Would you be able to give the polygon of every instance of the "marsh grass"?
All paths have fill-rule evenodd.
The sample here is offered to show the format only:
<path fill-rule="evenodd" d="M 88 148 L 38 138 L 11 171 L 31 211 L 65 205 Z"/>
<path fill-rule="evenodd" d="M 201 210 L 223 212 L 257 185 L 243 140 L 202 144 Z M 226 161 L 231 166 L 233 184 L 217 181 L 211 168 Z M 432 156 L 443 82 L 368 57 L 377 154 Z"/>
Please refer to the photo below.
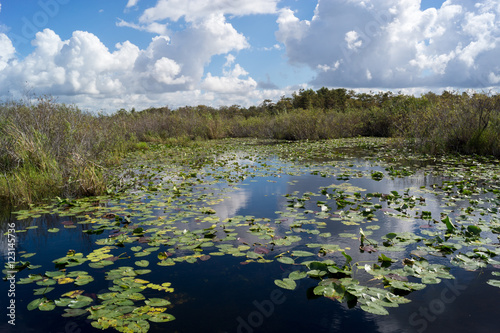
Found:
<path fill-rule="evenodd" d="M 491 96 L 486 94 L 475 94 L 471 95 L 446 93 L 440 96 L 432 96 L 430 105 L 413 110 L 404 131 L 399 132 L 401 136 L 411 139 L 417 139 L 415 146 L 422 151 L 434 154 L 451 152 L 458 153 L 500 156 L 500 95 Z"/>
<path fill-rule="evenodd" d="M 276 103 L 267 100 L 258 106 L 246 108 L 235 106 L 214 108 L 203 105 L 172 110 L 167 107 L 147 109 L 139 112 L 120 110 L 111 115 L 95 114 L 82 111 L 75 106 L 62 104 L 50 97 L 0 104 L 0 201 L 16 204 L 31 203 L 55 196 L 73 197 L 95 195 L 105 193 L 109 181 L 106 171 L 111 165 L 119 163 L 122 156 L 129 151 L 147 151 L 152 143 L 173 146 L 196 147 L 201 140 L 243 137 L 280 140 L 316 140 L 365 136 L 374 137 L 391 137 L 422 152 L 436 154 L 451 152 L 500 156 L 500 95 L 445 92 L 441 95 L 431 93 L 418 97 L 387 93 L 371 94 L 358 94 L 342 89 L 301 90 L 290 98 L 283 97 Z"/>
<path fill-rule="evenodd" d="M 4 176 L 0 178 L 0 200 L 14 204 L 23 204 L 41 201 L 43 198 L 57 196 L 82 196 L 99 194 L 106 190 L 105 167 L 112 161 L 118 161 L 113 156 L 129 149 L 130 139 L 119 132 L 116 125 L 111 124 L 102 117 L 83 112 L 75 107 L 57 103 L 52 98 L 41 98 L 36 101 L 28 101 L 5 104 L 0 107 L 0 170 Z"/>

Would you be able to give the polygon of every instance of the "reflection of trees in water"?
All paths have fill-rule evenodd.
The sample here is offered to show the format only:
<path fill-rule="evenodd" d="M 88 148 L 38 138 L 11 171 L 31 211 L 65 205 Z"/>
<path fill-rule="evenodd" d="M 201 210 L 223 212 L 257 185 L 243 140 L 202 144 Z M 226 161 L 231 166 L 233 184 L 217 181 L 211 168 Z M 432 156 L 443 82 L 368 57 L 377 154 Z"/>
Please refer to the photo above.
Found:
<path fill-rule="evenodd" d="M 15 216 L 11 214 L 10 210 L 0 209 L 0 253 L 2 257 L 7 255 L 9 242 L 8 244 L 8 237 L 6 233 L 8 232 L 9 227 L 8 225 L 16 222 Z M 16 248 L 17 246 L 17 240 L 15 244 Z M 16 234 L 17 238 L 18 234 Z"/>
<path fill-rule="evenodd" d="M 15 223 L 15 230 L 22 230 L 32 226 L 37 226 L 37 228 L 29 229 L 24 232 L 16 232 L 16 241 L 15 245 L 18 250 L 22 250 L 27 246 L 33 248 L 42 249 L 48 247 L 54 248 L 51 237 L 55 234 L 48 232 L 48 229 L 55 228 L 61 229 L 56 233 L 58 234 L 66 231 L 62 222 L 67 221 L 71 221 L 76 226 L 75 230 L 76 232 L 70 231 L 67 237 L 74 239 L 74 245 L 80 247 L 82 251 L 91 251 L 94 247 L 94 241 L 92 237 L 83 232 L 83 230 L 91 229 L 90 224 L 78 224 L 82 219 L 74 217 L 60 217 L 54 214 L 44 214 L 37 218 L 30 218 L 18 221 L 15 214 L 10 214 L 7 218 L 3 218 L 0 222 L 0 231 L 2 235 L 7 231 L 9 223 Z M 7 250 L 7 237 L 0 237 L 0 247 L 2 255 L 5 255 Z M 60 253 L 64 254 L 65 249 Z"/>

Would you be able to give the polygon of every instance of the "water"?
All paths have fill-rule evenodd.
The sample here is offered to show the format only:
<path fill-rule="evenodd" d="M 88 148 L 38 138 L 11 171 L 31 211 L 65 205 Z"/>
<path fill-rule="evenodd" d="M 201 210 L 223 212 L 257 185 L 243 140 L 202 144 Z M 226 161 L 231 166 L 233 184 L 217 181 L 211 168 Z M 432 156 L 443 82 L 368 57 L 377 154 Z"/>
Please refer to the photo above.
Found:
<path fill-rule="evenodd" d="M 106 245 L 115 246 L 109 253 L 120 258 L 111 265 L 90 269 L 88 260 L 81 265 L 67 268 L 66 273 L 77 270 L 87 271 L 95 280 L 81 287 L 70 283 L 53 285 L 54 289 L 46 294 L 48 299 L 55 300 L 68 291 L 79 290 L 94 300 L 90 307 L 99 304 L 98 295 L 109 292 L 114 280 L 106 280 L 107 272 L 123 265 L 152 271 L 136 277 L 155 284 L 170 282 L 175 292 L 167 293 L 148 288 L 141 292 L 147 298 L 165 298 L 173 304 L 166 311 L 177 319 L 164 323 L 150 322 L 149 332 L 381 332 L 495 332 L 498 327 L 497 310 L 500 303 L 500 289 L 487 283 L 500 269 L 493 256 L 484 259 L 484 266 L 471 271 L 450 263 L 455 255 L 483 247 L 497 252 L 498 240 L 493 230 L 499 224 L 498 203 L 497 182 L 486 183 L 468 178 L 473 193 L 461 195 L 458 182 L 465 177 L 445 175 L 439 165 L 418 169 L 410 175 L 390 177 L 385 164 L 372 158 L 365 159 L 358 156 L 323 161 L 287 162 L 265 154 L 254 159 L 245 159 L 246 152 L 226 156 L 220 160 L 228 162 L 195 170 L 196 176 L 179 178 L 159 160 L 137 171 L 144 176 L 136 180 L 136 188 L 113 198 L 104 197 L 82 202 L 75 206 L 48 206 L 34 217 L 11 215 L 2 222 L 2 234 L 6 234 L 8 223 L 16 222 L 16 241 L 16 258 L 42 267 L 22 270 L 15 275 L 16 282 L 33 274 L 57 270 L 52 261 L 72 250 L 85 256 Z M 410 303 L 388 308 L 389 316 L 376 315 L 363 310 L 359 305 L 315 295 L 314 290 L 320 279 L 308 277 L 297 280 L 295 291 L 278 287 L 274 280 L 287 278 L 292 271 L 309 271 L 301 262 L 308 260 L 333 260 L 340 266 L 347 263 L 342 251 L 352 257 L 352 277 L 364 285 L 383 289 L 382 281 L 365 272 L 365 265 L 382 264 L 376 260 L 381 253 L 393 259 L 392 269 L 402 269 L 404 258 L 418 258 L 412 253 L 419 253 L 431 263 L 447 266 L 455 279 L 445 279 L 410 293 L 399 291 Z M 61 317 L 65 307 L 56 307 L 53 311 L 27 310 L 28 305 L 34 298 L 33 289 L 42 288 L 34 283 L 15 285 L 15 297 L 9 296 L 9 282 L 0 283 L 3 310 L 15 299 L 15 326 L 9 325 L 7 315 L 0 322 L 0 332 L 102 332 L 92 326 L 86 315 L 67 318 Z M 402 251 L 393 251 L 382 244 L 384 234 L 408 234 L 427 239 L 446 233 L 446 225 L 440 220 L 447 215 L 458 228 L 474 224 L 481 226 L 481 239 L 490 241 L 460 247 L 450 253 L 443 254 L 421 240 L 402 245 Z M 157 266 L 159 252 L 170 252 L 169 260 L 186 256 L 193 263 L 177 260 L 173 266 Z M 376 242 L 376 252 L 360 251 L 361 228 L 369 240 Z M 126 231 L 124 244 L 95 244 L 102 239 L 114 240 L 113 232 Z M 305 246 L 310 243 L 337 245 L 338 250 L 317 255 L 319 248 Z M 3 266 L 7 261 L 7 234 L 1 240 Z M 299 250 L 314 252 L 314 257 L 299 257 L 290 255 Z M 219 255 L 224 244 L 234 249 L 242 246 L 243 250 Z M 297 264 L 289 265 L 276 260 L 280 257 L 293 257 Z M 370 176 L 374 171 L 383 172 L 384 178 L 378 182 Z M 279 242 L 295 235 L 301 239 L 285 245 Z M 151 247 L 160 248 L 140 258 L 137 254 Z M 146 232 L 134 237 L 132 230 L 141 226 Z M 136 266 L 138 260 L 147 260 L 150 264 L 145 268 Z M 261 263 L 251 256 L 256 253 L 270 262 Z M 102 234 L 83 233 L 82 230 L 99 230 L 101 225 Z M 443 240 L 459 244 L 462 236 Z M 421 219 L 423 211 L 430 212 L 431 219 Z M 408 276 L 409 282 L 421 282 L 417 277 Z M 446 181 L 453 181 L 451 189 L 445 189 Z M 64 228 L 67 221 L 73 222 L 73 228 Z M 32 253 L 36 254 L 25 259 L 21 256 Z M 47 232 L 52 228 L 59 228 L 58 232 Z M 35 229 L 24 229 L 30 226 L 39 226 Z"/>

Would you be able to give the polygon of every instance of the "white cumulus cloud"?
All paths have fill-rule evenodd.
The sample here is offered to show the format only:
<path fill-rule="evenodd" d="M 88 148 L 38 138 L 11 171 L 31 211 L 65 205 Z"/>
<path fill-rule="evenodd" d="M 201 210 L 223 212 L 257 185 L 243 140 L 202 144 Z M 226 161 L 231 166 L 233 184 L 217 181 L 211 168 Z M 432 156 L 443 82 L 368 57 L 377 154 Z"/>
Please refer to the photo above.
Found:
<path fill-rule="evenodd" d="M 142 49 L 128 41 L 116 44 L 113 51 L 104 45 L 96 35 L 83 31 L 75 31 L 69 39 L 63 40 L 54 31 L 47 29 L 37 33 L 32 43 L 35 51 L 23 58 L 18 58 L 11 40 L 4 34 L 0 34 L 0 96 L 19 97 L 26 88 L 26 83 L 38 94 L 49 94 L 61 97 L 63 101 L 79 102 L 89 106 L 92 95 L 100 101 L 109 100 L 110 105 L 119 106 L 121 100 L 142 102 L 144 107 L 166 102 L 165 94 L 178 94 L 184 90 L 187 100 L 176 100 L 176 104 L 190 104 L 195 101 L 223 103 L 224 99 L 217 99 L 213 93 L 245 92 L 246 99 L 239 99 L 240 103 L 249 104 L 250 98 L 257 98 L 249 92 L 256 89 L 257 84 L 239 64 L 233 65 L 236 56 L 229 54 L 221 76 L 205 75 L 205 67 L 214 55 L 222 55 L 249 47 L 246 37 L 237 32 L 231 24 L 227 23 L 223 14 L 214 14 L 192 24 L 184 30 L 178 31 L 169 36 L 154 36 L 147 48 Z"/>
<path fill-rule="evenodd" d="M 167 84 L 172 84 L 177 83 L 182 84 L 186 82 L 185 76 L 177 77 L 181 71 L 181 66 L 171 59 L 164 57 L 155 62 L 153 67 L 152 76 L 159 82 Z"/>
<path fill-rule="evenodd" d="M 26 82 L 37 89 L 38 93 L 44 93 L 68 95 L 88 94 L 97 95 L 133 93 L 156 93 L 168 91 L 187 90 L 195 89 L 204 76 L 205 67 L 214 55 L 225 54 L 249 47 L 247 40 L 220 13 L 210 15 L 191 24 L 185 29 L 171 34 L 171 36 L 161 35 L 154 37 L 148 47 L 142 50 L 128 41 L 116 45 L 114 51 L 110 51 L 95 34 L 83 31 L 75 31 L 68 40 L 62 40 L 54 31 L 47 29 L 37 33 L 32 43 L 34 51 L 23 59 L 15 59 L 15 50 L 6 34 L 0 34 L 0 75 L 1 79 L 0 92 L 4 93 L 22 85 Z"/>
<path fill-rule="evenodd" d="M 226 15 L 226 14 L 240 16 L 254 14 L 264 14 L 276 12 L 276 6 L 279 0 L 256 0 L 252 1 L 242 0 L 213 0 L 209 1 L 203 0 L 159 0 L 155 6 L 145 10 L 140 19 L 141 22 L 147 22 L 160 21 L 166 19 L 176 21 L 183 17 L 188 21 L 196 20 L 215 13 Z"/>
<path fill-rule="evenodd" d="M 497 60 L 500 56 L 500 6 L 498 1 L 485 0 L 476 2 L 459 0 L 447 0 L 438 8 L 420 9 L 421 1 L 417 0 L 320 0 L 310 20 L 300 20 L 291 9 L 282 9 L 277 20 L 279 29 L 276 35 L 279 41 L 285 45 L 289 63 L 306 65 L 317 72 L 312 84 L 316 86 L 371 87 L 380 88 L 443 87 L 450 86 L 454 87 L 483 88 L 495 82 L 500 73 Z M 336 63 L 340 64 L 335 71 L 329 69 Z"/>
<path fill-rule="evenodd" d="M 354 50 L 361 47 L 363 43 L 363 42 L 360 38 L 359 34 L 355 31 L 354 30 L 347 32 L 345 36 L 345 40 L 347 43 L 347 48 L 349 49 Z"/>
<path fill-rule="evenodd" d="M 104 100 L 110 109 L 117 108 L 128 103 L 136 103 L 136 107 L 164 104 L 175 97 L 175 102 L 168 105 L 237 102 L 246 105 L 258 103 L 260 98 L 269 98 L 269 94 L 284 95 L 283 91 L 274 90 L 260 91 L 256 82 L 242 66 L 236 63 L 236 52 L 250 48 L 247 38 L 228 21 L 227 17 L 263 14 L 276 14 L 279 0 L 256 0 L 252 2 L 240 0 L 216 0 L 212 1 L 196 0 L 158 0 L 138 14 L 136 21 L 117 20 L 116 27 L 129 28 L 154 34 L 149 44 L 141 48 L 127 40 L 122 41 L 113 46 L 104 44 L 98 35 L 85 31 L 74 31 L 67 40 L 60 37 L 61 32 L 45 29 L 35 34 L 31 41 L 33 52 L 22 56 L 17 53 L 12 40 L 0 31 L 0 97 L 18 98 L 28 86 L 37 94 L 49 94 L 57 96 L 61 101 L 81 104 L 97 110 Z M 206 68 L 217 55 L 226 56 L 226 62 L 221 69 L 223 75 L 207 73 Z M 140 10 L 140 0 L 127 0 L 124 12 L 129 13 L 129 9 Z M 173 23 L 181 18 L 185 21 L 181 25 Z M 276 44 L 274 48 L 279 49 L 282 45 Z"/>
<path fill-rule="evenodd" d="M 119 21 L 115 24 L 119 27 L 127 27 L 142 31 L 144 31 L 160 35 L 167 35 L 170 33 L 167 24 L 157 23 L 159 22 L 154 22 L 147 24 L 138 24 L 130 22 L 125 21 L 121 19 L 119 19 Z"/>
<path fill-rule="evenodd" d="M 0 71 L 2 71 L 8 65 L 9 61 L 13 59 L 15 55 L 15 49 L 11 41 L 5 34 L 1 33 L 0 34 Z"/>
<path fill-rule="evenodd" d="M 126 8 L 128 8 L 136 6 L 139 1 L 140 0 L 128 0 L 127 5 L 126 3 Z"/>
<path fill-rule="evenodd" d="M 233 68 L 231 68 L 236 58 L 233 55 L 229 54 L 226 58 L 226 62 L 224 65 L 223 76 L 213 76 L 209 72 L 201 85 L 202 89 L 222 93 L 228 93 L 232 94 L 236 93 L 243 94 L 247 94 L 254 90 L 258 85 L 256 81 L 250 77 L 247 77 L 249 73 L 242 68 L 239 64 L 235 64 Z"/>

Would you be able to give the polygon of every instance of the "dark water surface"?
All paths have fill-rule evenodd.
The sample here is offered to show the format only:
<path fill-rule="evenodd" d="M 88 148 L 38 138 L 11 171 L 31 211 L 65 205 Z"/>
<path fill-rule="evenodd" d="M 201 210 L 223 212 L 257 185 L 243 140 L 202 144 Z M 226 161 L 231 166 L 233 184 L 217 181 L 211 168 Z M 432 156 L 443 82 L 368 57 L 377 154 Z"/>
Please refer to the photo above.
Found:
<path fill-rule="evenodd" d="M 114 282 L 106 279 L 106 272 L 121 266 L 145 269 L 136 265 L 137 260 L 148 260 L 151 272 L 136 277 L 157 284 L 170 282 L 174 291 L 170 293 L 146 289 L 141 293 L 147 298 L 165 298 L 173 304 L 165 311 L 177 319 L 163 323 L 150 322 L 150 332 L 499 332 L 500 289 L 486 282 L 500 278 L 492 273 L 500 271 L 495 255 L 483 260 L 484 265 L 470 269 L 452 263 L 455 256 L 482 248 L 498 251 L 498 234 L 493 232 L 499 223 L 497 181 L 467 180 L 472 192 L 464 192 L 459 177 L 443 176 L 441 167 L 428 166 L 406 175 L 392 176 L 384 163 L 358 157 L 311 163 L 305 162 L 289 163 L 271 156 L 247 160 L 239 153 L 225 160 L 232 162 L 216 168 L 196 170 L 197 175 L 180 179 L 155 166 L 141 168 L 141 173 L 156 176 L 138 181 L 146 187 L 137 186 L 120 197 L 96 199 L 91 205 L 89 200 L 78 213 L 73 206 L 51 206 L 51 213 L 40 212 L 38 216 L 8 215 L 2 222 L 2 267 L 8 262 L 8 223 L 15 223 L 16 233 L 16 259 L 40 266 L 34 269 L 23 269 L 15 275 L 16 282 L 33 274 L 57 270 L 52 260 L 63 257 L 70 249 L 85 256 L 107 244 L 95 244 L 99 239 L 109 239 L 127 223 L 119 223 L 100 234 L 83 233 L 106 221 L 118 221 L 118 217 L 127 217 L 131 225 L 146 229 L 144 236 L 154 237 L 147 229 L 166 230 L 169 242 L 196 230 L 214 243 L 192 249 L 185 248 L 186 242 L 149 244 L 147 239 L 137 240 L 112 248 L 110 254 L 123 257 L 109 266 L 90 268 L 87 261 L 78 266 L 66 268 L 66 272 L 85 270 L 95 279 L 82 286 L 56 283 L 46 297 L 54 301 L 67 291 L 81 290 L 95 301 L 90 306 L 99 304 L 98 294 L 108 293 Z M 428 248 L 427 253 L 419 253 L 431 263 L 447 266 L 455 278 L 427 284 L 423 289 L 401 294 L 411 302 L 387 308 L 389 315 L 372 314 L 355 305 L 316 295 L 313 290 L 321 279 L 308 277 L 297 280 L 295 291 L 281 288 L 273 281 L 288 277 L 292 271 L 309 271 L 300 261 L 332 259 L 341 266 L 345 261 L 342 251 L 352 257 L 352 277 L 362 284 L 384 289 L 383 281 L 365 272 L 365 265 L 381 264 L 376 260 L 381 253 L 395 260 L 391 267 L 402 268 L 404 258 L 413 258 L 421 248 Z M 9 283 L 2 280 L 0 292 L 3 317 L 0 321 L 0 332 L 101 332 L 84 316 L 62 318 L 65 307 L 57 307 L 52 311 L 27 310 L 28 304 L 34 299 L 33 290 L 42 287 L 34 283 L 15 285 L 15 297 L 9 297 Z M 402 251 L 392 251 L 382 245 L 384 234 L 408 232 L 428 239 L 446 233 L 445 215 L 457 225 L 480 225 L 482 239 L 488 241 L 461 247 L 444 254 L 420 241 L 404 245 Z M 180 260 L 171 266 L 159 266 L 158 252 L 172 252 L 168 259 L 197 255 L 189 262 Z M 237 254 L 216 255 L 221 244 L 248 246 Z M 376 240 L 375 252 L 360 250 L 360 227 L 368 239 Z M 305 247 L 311 243 L 338 245 L 340 250 L 318 255 L 318 248 Z M 9 325 L 5 310 L 11 300 L 15 299 L 15 326 Z M 297 235 L 301 240 L 283 245 L 273 244 L 273 239 L 285 239 Z M 314 257 L 295 257 L 290 254 L 296 250 L 312 251 Z M 150 246 L 160 248 L 143 258 L 134 255 Z M 280 255 L 295 258 L 296 265 L 285 264 L 276 260 Z M 338 206 L 339 192 L 351 203 L 343 207 Z M 389 195 L 397 191 L 399 198 L 368 196 L 368 193 Z M 257 262 L 248 252 L 257 253 L 269 263 Z M 373 172 L 380 172 L 385 176 L 380 180 L 372 179 Z M 75 228 L 68 228 L 61 222 L 73 221 Z M 422 211 L 430 212 L 431 218 L 422 219 Z M 104 218 L 104 213 L 114 213 L 115 218 Z M 416 277 L 409 277 L 409 282 L 421 282 Z M 225 170 L 226 179 L 217 170 Z M 59 228 L 58 232 L 47 232 L 52 228 Z M 21 255 L 36 253 L 25 259 Z M 169 221 L 157 226 L 157 221 Z M 30 226 L 39 226 L 35 229 L 24 229 Z M 139 245 L 141 251 L 131 250 Z M 451 188 L 444 187 L 451 180 Z"/>

